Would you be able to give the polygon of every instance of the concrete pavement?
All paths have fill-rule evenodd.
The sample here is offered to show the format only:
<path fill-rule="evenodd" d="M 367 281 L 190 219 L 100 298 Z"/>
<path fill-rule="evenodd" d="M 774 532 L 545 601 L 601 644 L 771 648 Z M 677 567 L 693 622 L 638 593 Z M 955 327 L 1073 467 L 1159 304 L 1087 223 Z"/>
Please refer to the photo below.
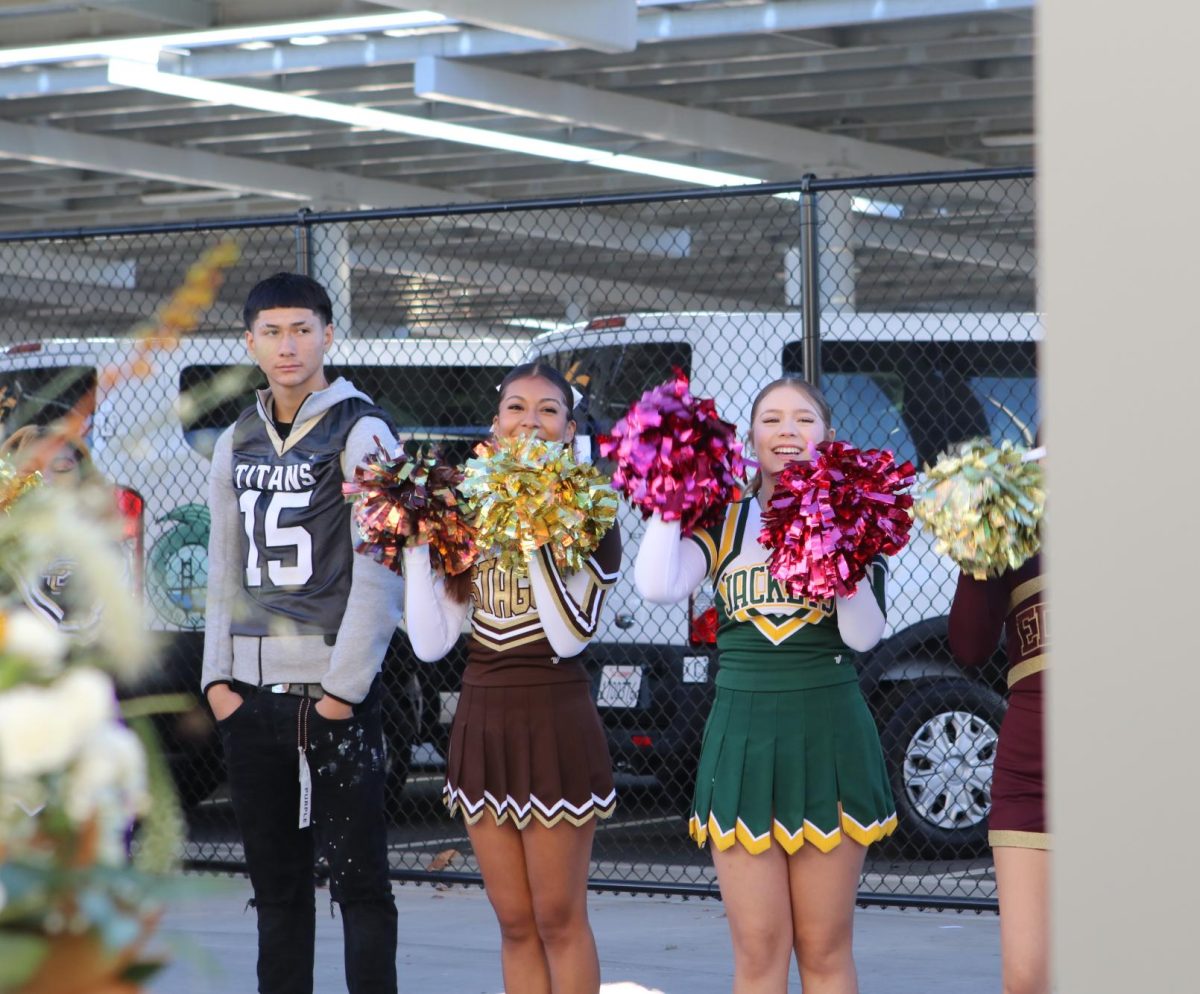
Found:
<path fill-rule="evenodd" d="M 592 893 L 588 903 L 602 963 L 603 994 L 728 994 L 732 985 L 732 957 L 723 908 L 720 901 Z M 999 929 L 997 916 L 862 908 L 857 912 L 855 946 L 862 994 L 992 994 L 999 991 Z M 484 892 L 479 887 L 435 887 L 396 884 L 400 941 L 398 955 L 400 990 L 410 994 L 500 994 L 499 933 Z M 149 986 L 153 994 L 230 994 L 253 991 L 256 939 L 254 911 L 244 909 L 250 888 L 244 879 L 223 880 L 217 891 L 199 895 L 169 910 L 162 934 L 174 951 L 173 963 Z M 330 917 L 327 891 L 318 892 L 316 994 L 344 993 L 340 919 Z M 801 990 L 793 969 L 793 991 Z"/>

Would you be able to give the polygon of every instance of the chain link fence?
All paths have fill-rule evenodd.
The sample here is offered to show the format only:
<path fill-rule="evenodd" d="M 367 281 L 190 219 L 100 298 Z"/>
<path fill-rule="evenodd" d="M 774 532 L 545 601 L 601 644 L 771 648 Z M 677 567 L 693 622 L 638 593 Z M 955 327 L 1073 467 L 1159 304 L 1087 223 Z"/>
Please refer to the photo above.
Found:
<path fill-rule="evenodd" d="M 97 466 L 114 484 L 136 490 L 145 501 L 143 582 L 148 612 L 163 635 L 164 665 L 134 692 L 198 688 L 206 577 L 206 479 L 212 444 L 260 384 L 242 345 L 240 305 L 251 285 L 277 270 L 307 271 L 330 289 L 338 338 L 328 363 L 386 408 L 406 440 L 434 440 L 463 458 L 489 427 L 502 374 L 524 357 L 542 356 L 563 370 L 584 395 L 577 414 L 585 444 L 607 430 L 641 392 L 683 367 L 697 394 L 714 396 L 724 417 L 745 426 L 757 387 L 787 371 L 820 381 L 832 405 L 838 436 L 861 446 L 887 446 L 920 467 L 953 442 L 979 435 L 1030 442 L 1038 424 L 1033 185 L 1029 171 L 988 171 L 946 175 L 823 181 L 742 189 L 408 210 L 292 215 L 246 221 L 0 236 L 0 387 L 19 401 L 0 433 L 24 421 L 50 422 L 94 390 L 90 443 Z M 979 672 L 956 667 L 944 637 L 955 573 L 915 528 L 913 541 L 892 566 L 886 639 L 858 661 L 863 692 L 878 723 L 900 815 L 898 835 L 871 849 L 861 886 L 864 902 L 994 908 L 995 886 L 985 842 L 992 760 L 1004 702 L 1001 657 Z M 619 810 L 596 834 L 591 881 L 602 888 L 716 894 L 711 858 L 687 838 L 685 814 L 718 660 L 709 643 L 712 602 L 706 591 L 676 608 L 644 604 L 633 590 L 631 562 L 642 524 L 626 508 L 619 519 L 628 560 L 587 660 L 618 776 Z M 439 665 L 418 664 L 398 632 L 384 668 L 392 864 L 398 878 L 478 880 L 466 835 L 440 808 L 441 773 L 465 655 L 462 644 Z M 188 861 L 210 866 L 240 867 L 241 853 L 210 718 L 198 702 L 193 711 L 159 720 L 189 822 Z M 129 328 L 155 313 L 199 254 L 221 236 L 235 238 L 243 254 L 201 327 L 136 375 L 111 378 L 104 371 L 129 366 Z"/>

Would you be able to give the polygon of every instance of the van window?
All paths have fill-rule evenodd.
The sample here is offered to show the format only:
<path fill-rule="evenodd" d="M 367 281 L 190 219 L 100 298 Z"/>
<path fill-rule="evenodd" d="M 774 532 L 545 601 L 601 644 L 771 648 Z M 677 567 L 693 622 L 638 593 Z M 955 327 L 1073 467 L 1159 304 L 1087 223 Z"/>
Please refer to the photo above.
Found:
<path fill-rule="evenodd" d="M 78 403 L 94 391 L 97 381 L 96 369 L 91 366 L 56 366 L 19 369 L 0 370 L 0 439 L 25 424 L 45 425 L 51 423 L 72 411 Z M 9 401 L 15 401 L 10 408 Z"/>
<path fill-rule="evenodd" d="M 416 365 L 394 366 L 364 365 L 331 365 L 326 369 L 330 380 L 343 375 L 389 414 L 398 428 L 489 428 L 498 408 L 497 389 L 509 367 L 500 365 L 455 365 Z"/>
<path fill-rule="evenodd" d="M 972 437 L 989 437 L 995 444 L 1005 439 L 1031 445 L 1038 425 L 1036 352 L 1033 343 L 981 342 L 833 342 L 821 344 L 822 386 L 830 402 L 839 437 L 863 447 L 886 447 L 895 450 L 898 460 L 910 459 L 917 467 L 932 462 L 950 446 Z M 794 341 L 783 348 L 784 372 L 801 372 L 802 344 Z"/>
<path fill-rule="evenodd" d="M 205 364 L 186 366 L 180 372 L 180 403 L 179 410 L 184 437 L 188 444 L 210 459 L 219 434 L 235 422 L 240 412 L 254 402 L 254 391 L 265 386 L 265 379 L 257 367 L 250 365 Z"/>
<path fill-rule="evenodd" d="M 691 370 L 691 347 L 683 343 L 667 342 L 578 348 L 544 355 L 540 358 L 562 372 L 584 395 L 576 410 L 580 433 L 590 435 L 609 431 L 613 425 L 646 390 L 673 377 L 676 366 L 689 374 Z"/>
<path fill-rule="evenodd" d="M 464 441 L 463 445 L 447 445 L 447 449 L 469 450 L 466 440 L 476 440 L 484 436 L 497 409 L 496 390 L 508 367 L 463 365 L 429 366 L 420 365 L 394 366 L 344 364 L 326 366 L 328 380 L 345 377 L 386 411 L 401 434 L 421 440 Z M 258 368 L 247 365 L 197 365 L 184 368 L 180 376 L 182 430 L 190 446 L 210 457 L 218 434 L 234 422 L 241 411 L 254 403 L 254 391 L 267 385 Z"/>
<path fill-rule="evenodd" d="M 862 447 L 887 448 L 894 452 L 897 462 L 909 461 L 918 464 L 915 445 L 884 378 L 863 372 L 845 372 L 826 370 L 821 377 L 821 387 L 833 413 L 836 437 Z"/>
<path fill-rule="evenodd" d="M 1030 443 L 1039 423 L 1036 384 L 1025 378 L 994 376 L 980 376 L 971 379 L 972 389 L 983 405 L 990 429 L 990 437 L 994 440 L 1008 439 L 1025 444 Z"/>

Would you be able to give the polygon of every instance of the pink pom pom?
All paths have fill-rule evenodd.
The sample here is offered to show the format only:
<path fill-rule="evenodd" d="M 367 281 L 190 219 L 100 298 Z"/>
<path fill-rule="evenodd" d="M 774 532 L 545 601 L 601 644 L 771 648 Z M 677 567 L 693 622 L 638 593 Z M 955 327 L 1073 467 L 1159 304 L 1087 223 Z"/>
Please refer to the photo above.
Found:
<path fill-rule="evenodd" d="M 612 485 L 647 517 L 657 511 L 666 521 L 681 520 L 683 535 L 719 523 L 725 506 L 736 497 L 745 468 L 735 426 L 718 418 L 713 399 L 697 399 L 689 392 L 687 375 L 677 368 L 674 379 L 647 391 L 614 426 L 610 435 L 599 438 L 600 453 L 616 462 Z"/>
<path fill-rule="evenodd" d="M 891 451 L 875 449 L 859 450 L 843 442 L 822 442 L 813 460 L 790 462 L 780 474 L 764 516 L 759 542 L 772 550 L 768 566 L 772 575 L 786 586 L 792 595 L 820 600 L 836 596 L 853 596 L 871 561 L 878 554 L 894 555 L 907 544 L 912 522 L 912 496 L 898 492 L 912 485 L 915 473 L 910 461 L 897 466 Z"/>

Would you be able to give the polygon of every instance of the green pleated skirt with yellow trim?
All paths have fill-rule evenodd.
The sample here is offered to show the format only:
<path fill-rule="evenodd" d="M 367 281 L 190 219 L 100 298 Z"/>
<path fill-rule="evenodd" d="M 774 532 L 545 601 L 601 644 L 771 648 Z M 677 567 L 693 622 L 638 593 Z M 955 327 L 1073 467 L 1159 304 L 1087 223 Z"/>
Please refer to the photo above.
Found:
<path fill-rule="evenodd" d="M 894 832 L 897 820 L 878 732 L 856 682 L 794 691 L 743 691 L 718 687 L 704 734 L 689 832 L 701 847 L 710 839 L 723 851 L 738 842 L 751 853 L 763 853 L 775 842 L 791 855 L 807 842 L 828 853 L 847 837 L 866 846 Z"/>

